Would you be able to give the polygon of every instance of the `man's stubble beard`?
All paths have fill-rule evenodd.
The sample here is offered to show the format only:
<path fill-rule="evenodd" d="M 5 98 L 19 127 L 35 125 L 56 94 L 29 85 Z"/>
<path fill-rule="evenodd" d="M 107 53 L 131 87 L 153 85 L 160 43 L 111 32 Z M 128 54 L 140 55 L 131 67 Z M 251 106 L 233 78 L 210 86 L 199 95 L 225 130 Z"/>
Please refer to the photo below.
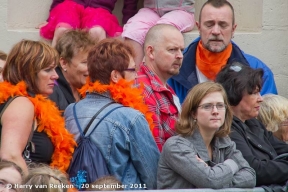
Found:
<path fill-rule="evenodd" d="M 213 46 L 210 46 L 209 42 L 203 46 L 205 47 L 205 48 L 211 52 L 215 53 L 219 53 L 224 51 L 227 47 L 227 45 L 223 44 L 221 47 L 216 50 L 211 48 Z"/>

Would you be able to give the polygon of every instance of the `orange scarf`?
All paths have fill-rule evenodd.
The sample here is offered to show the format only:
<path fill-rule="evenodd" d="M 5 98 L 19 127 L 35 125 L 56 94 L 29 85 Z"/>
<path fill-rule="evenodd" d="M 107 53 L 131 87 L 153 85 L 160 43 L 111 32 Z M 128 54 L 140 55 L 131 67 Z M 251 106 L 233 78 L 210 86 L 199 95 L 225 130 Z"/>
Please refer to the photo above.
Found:
<path fill-rule="evenodd" d="M 196 54 L 196 64 L 198 68 L 207 78 L 211 80 L 215 80 L 216 76 L 220 70 L 221 70 L 222 66 L 226 65 L 229 58 L 231 54 L 232 50 L 232 43 L 230 43 L 224 51 L 217 53 L 211 52 L 203 47 L 202 41 L 200 40 L 197 47 Z"/>
<path fill-rule="evenodd" d="M 125 106 L 133 108 L 141 112 L 145 117 L 149 125 L 151 132 L 153 133 L 154 124 L 153 123 L 152 114 L 149 110 L 147 105 L 144 104 L 143 94 L 141 89 L 133 88 L 132 86 L 133 82 L 127 82 L 126 80 L 122 79 L 117 83 L 112 83 L 112 82 L 108 85 L 104 85 L 97 81 L 95 83 L 91 82 L 89 78 L 88 78 L 85 85 L 80 89 L 78 90 L 82 97 L 85 97 L 87 92 L 92 93 L 92 92 L 103 93 L 109 91 L 113 100 L 116 102 L 120 103 Z"/>
<path fill-rule="evenodd" d="M 4 82 L 0 83 L 0 103 L 3 103 L 8 100 L 9 97 L 18 96 L 23 96 L 28 98 L 34 105 L 35 117 L 38 123 L 37 131 L 40 132 L 44 131 L 50 139 L 54 147 L 54 152 L 52 156 L 52 160 L 50 166 L 54 167 L 64 172 L 66 171 L 69 166 L 76 143 L 72 134 L 71 134 L 66 130 L 64 118 L 62 117 L 60 112 L 54 103 L 38 93 L 35 97 L 30 97 L 26 90 L 28 89 L 23 81 L 16 84 L 18 85 L 13 85 L 8 82 Z"/>

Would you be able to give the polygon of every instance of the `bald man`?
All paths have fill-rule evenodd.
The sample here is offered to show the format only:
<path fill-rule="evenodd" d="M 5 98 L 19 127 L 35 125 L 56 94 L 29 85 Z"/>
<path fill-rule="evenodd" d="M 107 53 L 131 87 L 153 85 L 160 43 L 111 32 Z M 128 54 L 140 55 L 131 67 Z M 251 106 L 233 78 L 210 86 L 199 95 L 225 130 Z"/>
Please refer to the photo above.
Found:
<path fill-rule="evenodd" d="M 144 86 L 143 96 L 144 94 L 145 101 L 153 115 L 154 126 L 153 133 L 154 138 L 160 151 L 162 151 L 162 147 L 167 139 L 175 134 L 175 126 L 181 106 L 178 98 L 172 88 L 167 84 L 167 80 L 171 77 L 178 74 L 182 64 L 183 56 L 182 52 L 184 48 L 184 40 L 180 31 L 172 25 L 160 24 L 152 27 L 147 33 L 144 44 L 144 52 L 145 62 L 140 65 L 140 68 L 135 81 L 135 84 L 138 88 L 143 82 Z"/>

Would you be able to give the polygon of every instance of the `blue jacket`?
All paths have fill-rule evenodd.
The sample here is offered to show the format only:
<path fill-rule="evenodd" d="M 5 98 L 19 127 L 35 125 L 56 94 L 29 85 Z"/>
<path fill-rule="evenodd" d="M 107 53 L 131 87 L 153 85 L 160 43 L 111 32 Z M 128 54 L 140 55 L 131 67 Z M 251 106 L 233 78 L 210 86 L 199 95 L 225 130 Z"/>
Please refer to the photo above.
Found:
<path fill-rule="evenodd" d="M 101 152 L 106 161 L 110 174 L 114 176 L 121 181 L 126 190 L 152 189 L 156 187 L 156 177 L 158 161 L 160 154 L 150 130 L 147 122 L 143 114 L 133 108 L 123 107 L 114 111 L 105 118 L 91 135 L 90 138 L 95 144 Z M 103 106 L 112 101 L 108 93 L 102 95 L 94 93 L 87 95 L 84 99 L 79 101 L 76 106 L 77 115 L 80 126 L 84 129 L 96 112 Z M 64 114 L 67 129 L 74 135 L 76 140 L 80 137 L 80 134 L 73 115 L 73 104 L 70 104 L 66 109 Z M 104 109 L 96 118 L 90 126 L 94 127 L 100 118 L 108 111 L 112 108 L 120 105 L 121 104 L 115 103 Z M 89 135 L 89 129 L 87 133 Z"/>
<path fill-rule="evenodd" d="M 199 83 L 197 76 L 196 67 L 196 49 L 200 38 L 198 38 L 187 47 L 183 52 L 184 56 L 182 66 L 178 75 L 174 76 L 168 80 L 169 85 L 172 87 L 179 98 L 182 104 L 189 90 Z M 269 67 L 265 65 L 262 61 L 251 55 L 245 54 L 236 44 L 232 42 L 232 46 L 233 46 L 231 55 L 227 63 L 232 63 L 233 61 L 237 61 L 251 66 L 253 68 L 262 68 L 264 71 L 264 77 L 263 75 L 264 81 L 263 86 L 261 92 L 262 95 L 269 93 L 277 94 L 277 90 L 273 74 Z"/>

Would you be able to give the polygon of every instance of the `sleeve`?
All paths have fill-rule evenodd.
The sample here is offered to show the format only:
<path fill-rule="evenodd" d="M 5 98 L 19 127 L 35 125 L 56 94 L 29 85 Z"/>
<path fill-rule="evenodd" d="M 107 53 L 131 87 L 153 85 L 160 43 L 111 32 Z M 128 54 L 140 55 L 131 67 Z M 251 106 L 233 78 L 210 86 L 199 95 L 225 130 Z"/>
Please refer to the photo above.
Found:
<path fill-rule="evenodd" d="M 130 132 L 130 149 L 131 157 L 133 164 L 137 170 L 137 171 L 140 176 L 141 181 L 147 186 L 147 189 L 156 189 L 157 172 L 158 162 L 160 154 L 152 135 L 147 122 L 143 115 L 139 115 L 132 128 Z"/>
<path fill-rule="evenodd" d="M 252 68 L 256 69 L 257 68 L 262 68 L 264 72 L 263 79 L 263 84 L 261 92 L 261 96 L 262 95 L 270 93 L 274 94 L 278 94 L 274 78 L 274 76 L 271 70 L 267 65 L 257 58 L 251 55 L 247 54 L 244 53 L 244 55 L 247 60 Z"/>
<path fill-rule="evenodd" d="M 189 182 L 197 188 L 206 188 L 219 189 L 228 187 L 231 183 L 233 178 L 233 174 L 238 171 L 238 167 L 236 163 L 232 159 L 228 159 L 222 163 L 216 164 L 215 166 L 211 167 L 202 162 L 199 162 L 196 157 L 197 153 L 194 148 L 192 144 L 187 144 L 184 138 L 176 140 L 171 139 L 167 140 L 164 146 L 163 150 L 162 155 L 165 160 L 165 162 L 170 168 Z"/>
<path fill-rule="evenodd" d="M 256 183 L 256 174 L 253 168 L 250 167 L 247 161 L 243 158 L 242 154 L 238 149 L 237 151 L 236 146 L 234 142 L 229 139 L 231 143 L 231 144 L 226 152 L 226 158 L 224 159 L 230 159 L 234 160 L 237 164 L 239 168 L 239 171 L 234 174 L 233 177 L 232 182 L 230 187 L 239 188 L 251 188 L 255 187 Z"/>
<path fill-rule="evenodd" d="M 138 0 L 124 0 L 124 4 L 122 12 L 123 13 L 123 17 L 122 21 L 123 25 L 126 24 L 129 19 L 137 13 L 137 8 Z"/>
<path fill-rule="evenodd" d="M 246 136 L 241 133 L 236 129 L 233 129 L 233 130 L 230 135 L 231 138 L 236 144 L 237 149 L 241 151 L 243 156 L 247 161 L 251 167 L 255 170 L 256 174 L 256 185 L 258 186 L 265 185 L 282 183 L 288 180 L 288 161 L 282 160 L 276 160 L 258 159 L 254 154 L 249 145 L 247 140 L 245 140 Z"/>

